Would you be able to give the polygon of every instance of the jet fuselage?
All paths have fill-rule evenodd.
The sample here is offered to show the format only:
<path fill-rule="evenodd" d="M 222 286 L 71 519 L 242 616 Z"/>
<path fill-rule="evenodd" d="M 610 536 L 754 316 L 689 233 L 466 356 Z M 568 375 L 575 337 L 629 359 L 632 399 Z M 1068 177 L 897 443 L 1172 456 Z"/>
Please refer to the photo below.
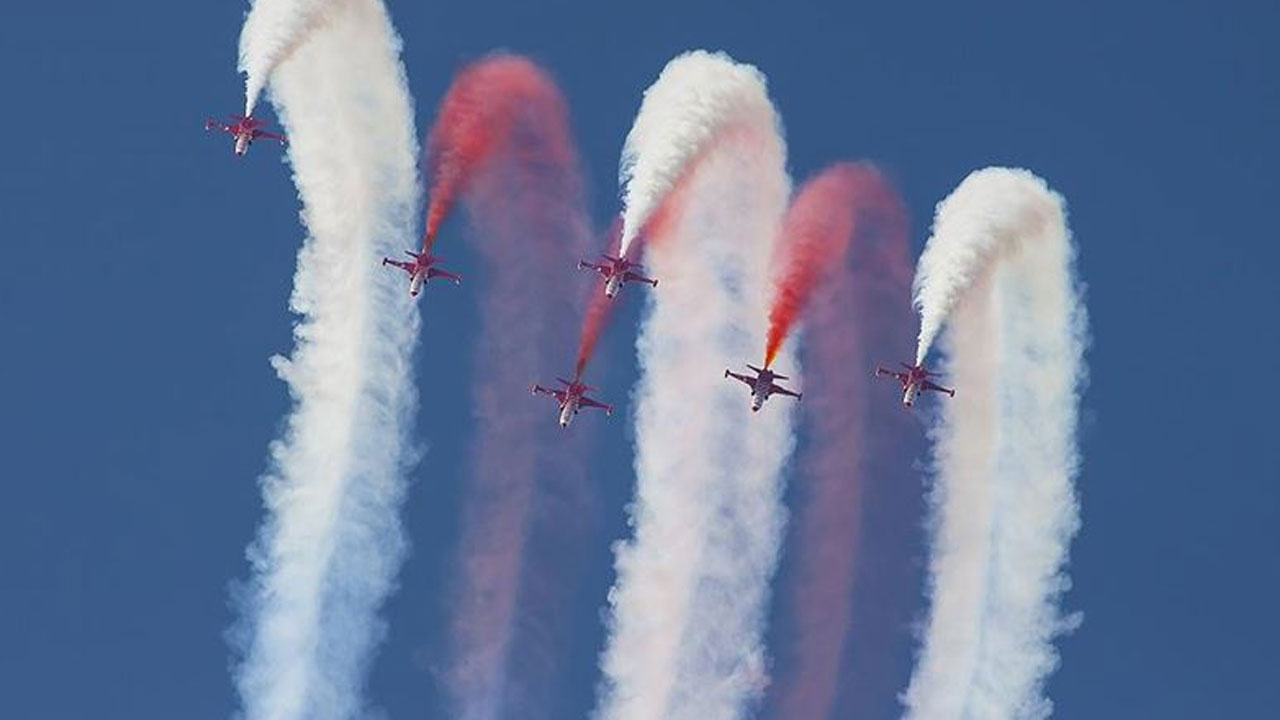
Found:
<path fill-rule="evenodd" d="M 920 391 L 920 383 L 916 382 L 911 382 L 906 384 L 902 402 L 904 406 L 908 408 L 912 407 Z"/>
<path fill-rule="evenodd" d="M 559 423 L 561 427 L 567 427 L 571 422 L 578 411 L 579 398 L 572 394 L 567 397 L 561 408 L 559 419 Z"/>
<path fill-rule="evenodd" d="M 611 298 L 615 297 L 623 283 L 623 273 L 619 272 L 615 272 L 607 278 L 604 290 L 606 297 Z"/>

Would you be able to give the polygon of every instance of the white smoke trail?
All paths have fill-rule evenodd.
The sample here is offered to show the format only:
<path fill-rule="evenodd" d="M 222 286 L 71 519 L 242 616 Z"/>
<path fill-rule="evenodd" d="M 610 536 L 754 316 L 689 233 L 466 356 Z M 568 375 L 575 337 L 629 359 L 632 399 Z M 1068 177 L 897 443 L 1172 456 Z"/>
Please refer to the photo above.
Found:
<path fill-rule="evenodd" d="M 775 398 L 754 417 L 748 408 L 747 387 L 723 378 L 723 369 L 758 361 L 762 354 L 772 277 L 770 261 L 790 189 L 779 123 L 759 72 L 725 57 L 696 53 L 674 59 L 649 91 L 637 125 L 660 137 L 660 124 L 645 116 L 651 112 L 669 116 L 656 99 L 719 96 L 727 83 L 735 97 L 718 105 L 725 113 L 706 122 L 713 143 L 708 151 L 679 153 L 654 142 L 643 145 L 669 157 L 697 158 L 695 168 L 675 168 L 682 209 L 662 231 L 647 239 L 647 261 L 662 286 L 650 295 L 638 343 L 641 376 L 636 390 L 637 496 L 630 510 L 635 538 L 616 547 L 618 581 L 611 593 L 611 634 L 602 662 L 605 679 L 598 715 L 608 720 L 733 719 L 761 692 L 765 680 L 761 634 L 768 583 L 774 570 L 783 519 L 778 475 L 793 445 L 791 399 Z M 666 137 L 673 143 L 689 142 L 679 122 Z M 785 371 L 798 369 L 788 348 L 777 365 Z M 688 83 L 688 88 L 664 89 L 668 83 Z"/>
<path fill-rule="evenodd" d="M 267 516 L 250 553 L 254 572 L 237 633 L 244 656 L 235 677 L 247 720 L 345 719 L 362 713 L 361 688 L 371 653 L 384 630 L 376 612 L 393 585 L 406 548 L 398 516 L 410 457 L 406 438 L 416 397 L 411 380 L 411 355 L 418 335 L 419 317 L 399 278 L 378 267 L 379 256 L 412 246 L 418 195 L 412 108 L 399 58 L 399 41 L 380 0 L 342 0 L 324 27 L 313 33 L 273 75 L 271 99 L 291 138 L 289 149 L 308 237 L 299 254 L 291 307 L 299 315 L 292 358 L 272 358 L 295 403 L 282 437 L 272 445 L 273 469 L 262 481 Z"/>
<path fill-rule="evenodd" d="M 239 70 L 246 74 L 246 96 L 245 115 L 251 115 L 263 90 L 276 67 L 304 42 L 307 36 L 324 22 L 326 12 L 348 0 L 253 0 L 252 8 L 242 29 L 239 52 Z"/>
<path fill-rule="evenodd" d="M 941 422 L 933 431 L 935 467 L 930 613 L 918 663 L 905 699 L 908 720 L 1038 720 L 1049 715 L 1053 706 L 1043 695 L 1044 680 L 1059 662 L 1052 640 L 1079 620 L 1062 616 L 1057 602 L 1070 582 L 1064 572 L 1069 543 L 1080 523 L 1073 481 L 1080 465 L 1075 439 L 1079 397 L 1084 379 L 1085 315 L 1073 271 L 1074 255 L 1061 198 L 1030 172 L 992 167 L 972 174 L 941 204 L 917 274 L 916 304 L 922 312 L 921 358 L 944 321 L 948 377 L 957 389 L 955 399 L 941 402 Z"/>
<path fill-rule="evenodd" d="M 620 169 L 624 208 L 621 252 L 625 256 L 637 236 L 675 186 L 683 172 L 715 136 L 723 119 L 750 112 L 762 78 L 754 67 L 732 63 L 724 54 L 693 50 L 672 60 L 645 93 L 641 108 L 625 141 Z"/>

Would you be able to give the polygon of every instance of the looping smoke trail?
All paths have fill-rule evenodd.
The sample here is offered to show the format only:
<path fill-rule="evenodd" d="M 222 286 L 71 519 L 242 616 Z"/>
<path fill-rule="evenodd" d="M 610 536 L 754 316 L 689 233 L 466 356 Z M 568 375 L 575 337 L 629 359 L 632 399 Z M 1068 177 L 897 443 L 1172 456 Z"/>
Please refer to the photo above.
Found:
<path fill-rule="evenodd" d="M 583 323 L 575 367 L 575 378 L 580 378 L 594 354 L 595 347 L 612 313 L 614 302 L 597 288 L 591 294 Z M 621 220 L 619 217 L 610 229 L 606 246 L 608 255 L 619 256 L 621 229 Z"/>
<path fill-rule="evenodd" d="M 239 70 L 246 75 L 246 92 L 245 115 L 252 115 L 262 91 L 276 68 L 304 43 L 307 37 L 324 23 L 326 14 L 347 0 L 252 0 L 252 8 L 242 29 L 239 52 Z"/>
<path fill-rule="evenodd" d="M 558 93 L 553 81 L 528 60 L 514 55 L 497 54 L 469 66 L 459 73 L 442 103 L 427 140 L 427 171 L 430 199 L 426 221 L 426 244 L 429 249 L 442 223 L 472 180 L 504 145 L 520 120 L 522 109 L 531 105 L 537 106 Z"/>
<path fill-rule="evenodd" d="M 308 236 L 299 254 L 291 309 L 301 316 L 294 330 L 295 348 L 291 357 L 271 359 L 295 403 L 281 438 L 271 445 L 272 468 L 262 482 L 267 515 L 249 554 L 254 575 L 240 598 L 240 624 L 231 631 L 237 651 L 244 654 L 235 677 L 247 720 L 345 720 L 363 713 L 361 690 L 372 652 L 384 630 L 376 612 L 393 585 L 406 547 L 398 517 L 407 468 L 414 460 L 406 440 L 416 399 L 410 376 L 410 359 L 418 334 L 418 314 L 397 285 L 377 271 L 373 259 L 411 235 L 418 196 L 411 103 L 398 57 L 399 44 L 383 5 L 376 0 L 348 0 L 274 72 L 271 98 L 291 138 L 289 152 Z"/>
<path fill-rule="evenodd" d="M 469 213 L 474 243 L 485 265 L 474 394 L 477 432 L 472 450 L 474 475 L 465 505 L 459 559 L 460 578 L 454 601 L 447 686 L 455 717 L 473 720 L 518 716 L 524 718 L 552 717 L 562 678 L 559 665 L 546 659 L 563 656 L 566 597 L 575 583 L 590 494 L 579 459 L 585 448 L 581 426 L 566 436 L 554 420 L 553 408 L 529 397 L 529 383 L 563 373 L 574 338 L 568 318 L 580 315 L 583 284 L 565 282 L 574 271 L 571 263 L 591 246 L 575 145 L 571 136 L 566 105 L 552 78 L 527 59 L 503 55 L 482 60 L 458 73 L 431 134 L 433 167 L 438 168 L 432 214 L 460 199 Z M 541 554 L 544 545 L 569 547 L 549 563 Z"/>
<path fill-rule="evenodd" d="M 900 443 L 883 440 L 910 432 L 904 414 L 885 415 L 882 393 L 874 397 L 871 373 L 879 353 L 892 352 L 909 342 L 912 319 L 908 311 L 910 275 L 905 207 L 891 186 L 868 164 L 841 163 L 808 182 L 793 201 L 784 226 L 782 253 L 808 268 L 790 267 L 785 277 L 794 282 L 791 319 L 807 300 L 804 359 L 806 384 L 819 389 L 801 405 L 808 432 L 795 489 L 797 499 L 780 586 L 782 610 L 775 633 L 779 643 L 774 682 L 769 686 L 762 718 L 832 718 L 838 688 L 852 684 L 865 693 L 876 684 L 844 671 L 847 646 L 854 643 L 857 655 L 875 655 L 874 665 L 882 665 L 891 643 L 878 628 L 863 627 L 859 635 L 851 636 L 855 579 L 862 564 L 864 484 L 909 482 L 910 462 Z M 880 702 L 896 702 L 897 678 L 890 678 L 879 687 Z M 863 618 L 875 610 L 863 608 Z"/>
<path fill-rule="evenodd" d="M 751 112 L 752 92 L 764 81 L 762 76 L 753 66 L 733 64 L 724 54 L 698 50 L 687 53 L 666 66 L 656 82 L 646 90 L 640 111 L 625 141 L 620 169 L 624 208 L 621 248 L 624 254 L 631 253 L 633 243 L 684 173 L 719 132 L 722 119 Z"/>
<path fill-rule="evenodd" d="M 602 293 L 596 293 L 591 296 L 583 323 L 575 367 L 575 378 L 580 378 L 593 355 L 600 336 L 612 313 L 614 303 Z"/>
<path fill-rule="evenodd" d="M 935 227 L 946 226 L 948 233 L 947 242 L 929 243 L 919 262 L 914 287 L 914 304 L 922 316 L 916 362 L 923 361 L 943 324 L 964 292 L 999 254 L 1017 251 L 1023 235 L 1042 231 L 1062 210 L 1040 198 L 1047 191 L 1032 182 L 1024 182 L 1018 172 L 1005 169 L 990 168 L 970 175 L 973 185 L 991 184 L 991 190 L 984 193 L 955 193 L 938 207 Z"/>
<path fill-rule="evenodd" d="M 956 398 L 942 404 L 941 423 L 934 429 L 933 554 L 930 567 L 932 605 L 917 666 L 905 698 L 908 719 L 955 718 L 1037 720 L 1049 716 L 1052 705 L 1043 695 L 1043 683 L 1058 661 L 1051 640 L 1079 620 L 1062 616 L 1056 602 L 1070 583 L 1062 568 L 1079 521 L 1073 482 L 1079 463 L 1075 437 L 1080 392 L 1084 379 L 1085 315 L 1073 273 L 1074 254 L 1062 200 L 1043 181 L 1025 170 L 990 168 L 972 173 L 938 208 L 933 233 L 922 256 L 916 279 L 916 304 L 922 316 L 921 357 L 944 322 L 948 329 L 943 347 Z"/>
<path fill-rule="evenodd" d="M 751 418 L 744 391 L 720 379 L 722 369 L 752 356 L 765 330 L 770 261 L 789 190 L 780 126 L 759 71 L 723 56 L 697 52 L 674 58 L 648 92 L 629 140 L 625 165 L 634 167 L 623 235 L 670 201 L 666 193 L 680 181 L 678 210 L 650 234 L 646 263 L 663 280 L 661 289 L 650 294 L 638 343 L 641 377 L 636 391 L 637 493 L 631 508 L 634 539 L 616 546 L 618 581 L 610 593 L 610 637 L 601 663 L 605 678 L 597 715 L 608 720 L 650 720 L 658 718 L 713 720 L 737 717 L 760 691 L 764 680 L 761 635 L 764 605 L 782 523 L 777 476 L 791 448 L 790 406 L 778 402 Z M 700 109 L 700 130 L 690 133 L 684 106 L 692 98 Z M 641 182 L 658 165 L 664 170 L 664 183 Z M 696 167 L 681 166 L 681 159 L 696 159 Z"/>
<path fill-rule="evenodd" d="M 789 331 L 809 301 L 819 281 L 844 261 L 854 223 L 854 203 L 857 198 L 860 183 L 879 182 L 874 174 L 866 175 L 864 169 L 851 163 L 833 165 L 805 184 L 789 208 L 784 225 L 779 255 L 780 271 L 770 312 L 764 362 L 766 368 L 770 367 Z"/>

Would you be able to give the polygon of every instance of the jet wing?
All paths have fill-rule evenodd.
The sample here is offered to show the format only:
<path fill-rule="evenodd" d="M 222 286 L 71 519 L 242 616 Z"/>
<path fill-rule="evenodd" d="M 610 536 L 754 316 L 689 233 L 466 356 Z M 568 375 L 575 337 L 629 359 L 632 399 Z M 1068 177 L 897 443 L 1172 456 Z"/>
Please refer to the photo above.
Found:
<path fill-rule="evenodd" d="M 772 384 L 770 390 L 771 394 L 779 394 L 799 398 L 801 397 L 801 393 L 794 392 L 776 384 Z"/>
<path fill-rule="evenodd" d="M 450 279 L 456 284 L 461 284 L 461 276 L 445 270 L 434 268 L 430 268 L 427 273 L 428 278 L 437 277 L 444 277 Z"/>
<path fill-rule="evenodd" d="M 754 388 L 755 380 L 744 375 L 736 373 L 726 370 L 725 377 L 730 377 L 738 380 Z"/>
<path fill-rule="evenodd" d="M 253 133 L 254 138 L 266 138 L 279 141 L 284 144 L 286 138 L 282 135 L 265 131 L 258 130 L 254 130 Z"/>
<path fill-rule="evenodd" d="M 924 380 L 922 383 L 922 389 L 932 391 L 945 393 L 954 397 L 954 390 L 940 386 L 928 380 Z"/>
<path fill-rule="evenodd" d="M 624 281 L 629 282 L 637 281 L 651 284 L 656 286 L 657 282 L 656 280 L 646 277 L 638 273 L 628 271 L 623 274 Z"/>
<path fill-rule="evenodd" d="M 564 391 L 545 388 L 539 385 L 534 385 L 531 389 L 532 394 L 540 394 L 550 396 L 555 398 L 559 401 L 563 403 L 567 395 Z"/>
<path fill-rule="evenodd" d="M 611 415 L 612 411 L 612 406 L 605 404 L 584 396 L 580 400 L 580 407 L 597 408 L 602 409 L 606 411 L 606 414 Z"/>

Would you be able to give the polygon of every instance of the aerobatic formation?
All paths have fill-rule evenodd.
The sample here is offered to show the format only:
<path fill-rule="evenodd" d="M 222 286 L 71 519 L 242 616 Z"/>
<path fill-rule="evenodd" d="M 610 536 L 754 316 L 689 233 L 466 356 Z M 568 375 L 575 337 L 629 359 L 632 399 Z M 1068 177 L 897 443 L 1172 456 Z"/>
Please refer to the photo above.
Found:
<path fill-rule="evenodd" d="M 239 68 L 247 78 L 244 113 L 204 127 L 231 136 L 236 157 L 264 138 L 279 143 L 293 169 L 306 232 L 294 279 L 295 347 L 272 361 L 293 400 L 261 484 L 266 513 L 249 553 L 252 574 L 236 597 L 234 682 L 247 720 L 362 717 L 369 713 L 367 673 L 387 626 L 381 614 L 408 547 L 400 517 L 419 446 L 412 369 L 422 314 L 432 317 L 433 278 L 463 284 L 434 253 L 437 240 L 466 243 L 482 269 L 462 289 L 476 295 L 474 423 L 447 640 L 437 672 L 452 718 L 559 718 L 556 702 L 570 677 L 548 658 L 567 646 L 571 623 L 605 623 L 594 718 L 609 720 L 843 717 L 890 703 L 907 720 L 1038 720 L 1052 714 L 1045 681 L 1058 661 L 1053 641 L 1080 618 L 1062 609 L 1068 547 L 1079 525 L 1076 428 L 1085 378 L 1086 315 L 1063 198 L 1026 169 L 975 170 L 941 203 L 911 284 L 907 212 L 889 181 L 869 163 L 837 162 L 792 190 L 782 120 L 761 70 L 720 53 L 696 50 L 672 58 L 645 91 L 622 147 L 618 213 L 609 232 L 593 232 L 566 100 L 549 72 L 519 55 L 496 53 L 460 68 L 425 132 L 421 163 L 400 43 L 382 0 L 254 0 L 241 34 Z M 568 426 L 584 408 L 615 415 L 608 397 L 629 398 L 635 480 L 627 506 L 629 535 L 614 545 L 614 575 L 591 618 L 566 615 L 580 557 L 569 552 L 551 567 L 528 549 L 538 543 L 580 544 L 581 524 L 546 515 L 590 495 L 590 434 Z M 900 537 L 928 528 L 927 606 L 911 678 L 843 682 L 870 667 L 911 617 L 877 625 L 873 567 L 913 559 L 876 557 L 863 528 L 885 486 L 907 495 L 927 436 L 925 522 L 902 517 Z M 623 302 L 641 303 L 635 385 L 598 394 L 585 380 L 599 341 Z M 907 356 L 912 308 L 920 314 L 915 358 L 896 369 L 880 362 Z M 269 100 L 285 132 L 254 115 Z M 557 411 L 530 400 L 520 390 L 554 399 Z M 900 404 L 873 377 L 898 382 Z M 440 232 L 462 213 L 469 227 Z"/>

